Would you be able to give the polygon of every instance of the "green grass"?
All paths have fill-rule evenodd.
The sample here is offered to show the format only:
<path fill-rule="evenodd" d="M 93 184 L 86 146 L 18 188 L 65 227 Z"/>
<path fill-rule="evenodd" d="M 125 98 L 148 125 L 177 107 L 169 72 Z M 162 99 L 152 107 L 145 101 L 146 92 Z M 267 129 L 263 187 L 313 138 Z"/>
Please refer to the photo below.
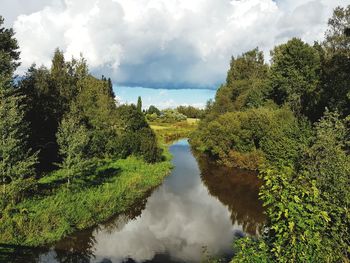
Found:
<path fill-rule="evenodd" d="M 188 138 L 193 131 L 197 128 L 198 122 L 200 120 L 196 119 L 189 118 L 185 121 L 184 121 L 173 123 L 168 123 L 150 122 L 150 125 L 152 129 L 153 129 L 160 141 L 162 141 L 168 144 L 176 140 L 183 138 Z"/>
<path fill-rule="evenodd" d="M 135 157 L 114 161 L 107 162 L 98 168 L 86 178 L 75 178 L 68 188 L 64 170 L 57 171 L 38 181 L 38 187 L 46 190 L 18 204 L 10 210 L 4 212 L 0 222 L 0 243 L 15 245 L 38 246 L 50 243 L 59 240 L 75 231 L 85 229 L 107 220 L 114 215 L 128 210 L 136 201 L 144 196 L 147 192 L 161 183 L 164 178 L 171 171 L 170 153 L 165 149 L 166 161 L 154 164 L 148 164 Z"/>

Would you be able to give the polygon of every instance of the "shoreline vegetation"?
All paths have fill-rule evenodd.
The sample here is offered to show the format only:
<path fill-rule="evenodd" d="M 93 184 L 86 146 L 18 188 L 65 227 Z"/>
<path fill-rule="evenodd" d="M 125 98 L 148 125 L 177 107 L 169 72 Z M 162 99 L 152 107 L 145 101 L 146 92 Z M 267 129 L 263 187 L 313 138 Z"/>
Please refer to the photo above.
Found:
<path fill-rule="evenodd" d="M 350 84 L 350 4 L 346 7 L 336 7 L 329 21 L 324 40 L 311 45 L 298 38 L 293 38 L 286 42 L 274 47 L 271 51 L 271 64 L 266 64 L 264 57 L 264 53 L 257 48 L 232 58 L 225 83 L 218 88 L 214 101 L 209 101 L 197 130 L 189 137 L 192 147 L 209 156 L 221 165 L 259 171 L 258 177 L 264 182 L 259 191 L 259 197 L 265 207 L 267 219 L 262 236 L 256 237 L 247 236 L 235 240 L 233 263 L 262 262 L 349 262 L 350 258 Z M 208 259 L 209 263 L 221 261 Z"/>
<path fill-rule="evenodd" d="M 324 40 L 311 45 L 295 37 L 271 50 L 271 64 L 266 63 L 263 52 L 256 48 L 236 57 L 232 57 L 226 81 L 217 91 L 215 100 L 208 102 L 205 111 L 186 106 L 161 111 L 153 106 L 143 112 L 141 96 L 136 105 L 118 105 L 111 80 L 103 76 L 99 79 L 91 75 L 84 57 L 66 62 L 62 51 L 56 49 L 50 68 L 33 66 L 16 82 L 14 73 L 19 64 L 19 49 L 12 29 L 2 27 L 4 21 L 0 15 L 0 54 L 0 243 L 33 247 L 51 243 L 79 230 L 91 227 L 125 211 L 150 190 L 160 184 L 172 167 L 170 154 L 167 148 L 172 141 L 189 136 L 191 147 L 223 165 L 259 171 L 259 177 L 263 182 L 259 195 L 266 209 L 267 220 L 262 236 L 256 238 L 248 236 L 236 240 L 234 244 L 234 256 L 231 262 L 350 262 L 350 86 L 350 6 L 337 7 L 329 21 Z"/>
<path fill-rule="evenodd" d="M 99 79 L 90 74 L 86 60 L 82 57 L 66 61 L 62 51 L 58 49 L 54 52 L 50 68 L 33 64 L 18 81 L 14 73 L 19 64 L 20 51 L 12 29 L 3 28 L 4 19 L 0 16 L 0 162 L 0 244 L 38 247 L 59 240 L 76 231 L 89 228 L 107 220 L 117 214 L 124 212 L 149 191 L 159 185 L 172 169 L 171 156 L 168 150 L 169 142 L 189 134 L 195 127 L 195 121 L 186 121 L 187 117 L 176 110 L 165 110 L 155 114 L 149 116 L 156 125 L 158 119 L 162 121 L 162 128 L 167 129 L 167 133 L 150 127 L 146 113 L 142 111 L 142 101 L 140 97 L 136 105 L 120 104 L 116 99 L 111 80 L 103 76 Z M 184 106 L 178 110 L 194 116 L 201 114 L 201 110 Z M 172 124 L 166 124 L 170 119 Z M 181 126 L 181 132 L 176 131 Z"/>
<path fill-rule="evenodd" d="M 164 122 L 153 122 L 149 124 L 158 138 L 158 144 L 163 151 L 163 161 L 155 163 L 148 163 L 138 157 L 130 156 L 125 159 L 111 160 L 100 160 L 91 174 L 77 177 L 67 187 L 67 171 L 61 169 L 51 172 L 39 180 L 36 186 L 39 190 L 36 195 L 11 207 L 9 211 L 2 211 L 6 216 L 2 217 L 0 227 L 1 236 L 0 243 L 4 245 L 35 247 L 45 246 L 60 240 L 74 232 L 90 228 L 109 220 L 113 216 L 127 211 L 149 191 L 159 186 L 172 169 L 171 156 L 168 147 L 178 139 L 188 138 L 197 126 L 198 119 L 188 118 L 188 120 L 170 123 Z"/>
<path fill-rule="evenodd" d="M 170 154 L 166 147 L 163 147 L 165 160 L 161 162 L 150 164 L 134 156 L 124 159 L 104 161 L 92 174 L 83 178 L 75 178 L 69 187 L 65 184 L 66 174 L 64 170 L 58 170 L 39 180 L 38 187 L 43 189 L 42 193 L 20 202 L 9 211 L 4 211 L 4 215 L 1 220 L 0 229 L 1 234 L 0 243 L 25 246 L 43 246 L 61 239 L 74 232 L 92 227 L 107 220 L 111 217 L 126 211 L 149 191 L 161 184 L 163 180 L 170 172 L 172 167 Z"/>
<path fill-rule="evenodd" d="M 197 119 L 204 111 L 190 106 L 182 106 L 177 109 L 168 109 L 160 111 L 154 106 L 142 112 L 142 101 L 140 96 L 136 105 L 120 104 L 116 99 L 111 80 L 103 76 L 99 79 L 90 73 L 86 60 L 82 57 L 66 61 L 63 53 L 60 49 L 55 50 L 50 68 L 33 64 L 17 82 L 14 72 L 19 65 L 20 51 L 12 29 L 3 28 L 4 19 L 0 16 L 0 57 L 2 61 L 0 71 L 0 244 L 37 247 L 46 245 L 59 240 L 76 231 L 89 228 L 127 210 L 150 190 L 159 185 L 172 169 L 171 156 L 167 148 L 172 141 L 188 136 L 196 127 Z"/>

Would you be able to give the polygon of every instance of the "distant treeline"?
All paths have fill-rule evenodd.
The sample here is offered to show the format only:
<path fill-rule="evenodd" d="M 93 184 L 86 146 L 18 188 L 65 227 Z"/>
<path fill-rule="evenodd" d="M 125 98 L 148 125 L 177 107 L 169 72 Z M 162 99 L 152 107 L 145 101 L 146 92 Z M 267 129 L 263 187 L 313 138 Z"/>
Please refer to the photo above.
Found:
<path fill-rule="evenodd" d="M 350 115 L 350 6 L 344 8 L 338 7 L 329 21 L 324 41 L 310 45 L 297 38 L 275 47 L 271 52 L 271 65 L 265 63 L 263 53 L 257 48 L 232 58 L 226 81 L 218 90 L 214 101 L 208 103 L 205 116 L 191 140 L 193 146 L 225 165 L 258 170 L 265 183 L 259 194 L 267 210 L 268 219 L 264 233 L 260 239 L 244 238 L 236 243 L 236 255 L 232 262 L 348 262 L 350 258 Z"/>
<path fill-rule="evenodd" d="M 204 109 L 200 109 L 192 106 L 178 106 L 177 108 L 173 109 L 168 109 L 160 110 L 152 104 L 146 111 L 145 109 L 145 114 L 148 120 L 150 121 L 154 121 L 168 123 L 172 123 L 186 120 L 188 118 L 200 119 L 204 117 L 205 111 Z"/>

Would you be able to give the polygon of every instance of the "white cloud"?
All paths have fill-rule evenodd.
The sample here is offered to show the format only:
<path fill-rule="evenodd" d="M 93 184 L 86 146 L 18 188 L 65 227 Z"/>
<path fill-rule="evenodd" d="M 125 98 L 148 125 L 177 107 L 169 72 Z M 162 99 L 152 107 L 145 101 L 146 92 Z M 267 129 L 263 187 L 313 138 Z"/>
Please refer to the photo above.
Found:
<path fill-rule="evenodd" d="M 297 36 L 311 43 L 315 40 L 322 40 L 327 21 L 335 6 L 350 4 L 350 0 L 287 0 L 283 1 L 263 0 L 190 0 L 180 0 L 174 1 L 160 0 L 53 0 L 48 2 L 40 1 L 41 5 L 37 5 L 34 13 L 30 13 L 31 1 L 21 1 L 23 13 L 16 18 L 14 25 L 22 52 L 22 70 L 34 62 L 48 65 L 54 49 L 60 47 L 68 58 L 82 53 L 87 58 L 91 68 L 97 74 L 110 75 L 116 83 L 152 86 L 173 86 L 180 87 L 216 85 L 224 80 L 231 55 L 236 55 L 258 46 L 266 53 L 275 45 L 285 41 L 291 37 Z M 11 5 L 9 0 L 0 0 L 1 4 Z M 15 0 L 12 5 L 14 9 L 21 0 Z M 13 17 L 13 10 L 8 7 L 6 11 Z"/>

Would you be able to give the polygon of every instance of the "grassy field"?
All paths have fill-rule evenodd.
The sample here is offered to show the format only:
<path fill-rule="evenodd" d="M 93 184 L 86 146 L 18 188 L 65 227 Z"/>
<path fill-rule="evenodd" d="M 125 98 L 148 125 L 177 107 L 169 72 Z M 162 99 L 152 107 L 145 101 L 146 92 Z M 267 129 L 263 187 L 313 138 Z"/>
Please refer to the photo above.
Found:
<path fill-rule="evenodd" d="M 3 211 L 0 220 L 0 243 L 14 245 L 39 246 L 56 241 L 78 230 L 85 229 L 107 220 L 114 215 L 125 211 L 150 190 L 160 184 L 166 175 L 168 175 L 172 167 L 170 154 L 165 147 L 165 161 L 154 164 L 148 164 L 134 156 L 126 159 L 106 162 L 98 168 L 89 176 L 82 178 L 75 178 L 68 188 L 63 170 L 57 171 L 39 181 L 38 189 L 44 189 L 34 196 L 18 204 L 9 211 Z"/>
<path fill-rule="evenodd" d="M 178 122 L 172 123 L 166 123 L 150 122 L 150 126 L 155 132 L 160 140 L 163 141 L 168 144 L 178 139 L 183 138 L 187 138 L 196 128 L 199 120 L 197 119 L 193 119 L 189 118 L 185 121 Z"/>

